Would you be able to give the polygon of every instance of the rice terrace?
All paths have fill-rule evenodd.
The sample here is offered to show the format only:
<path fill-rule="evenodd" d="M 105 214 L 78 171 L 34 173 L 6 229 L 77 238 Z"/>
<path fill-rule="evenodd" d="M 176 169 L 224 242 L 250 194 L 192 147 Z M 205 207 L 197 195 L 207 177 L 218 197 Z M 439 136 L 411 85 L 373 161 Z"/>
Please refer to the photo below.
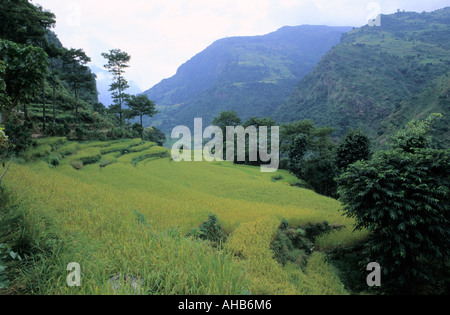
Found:
<path fill-rule="evenodd" d="M 55 0 L 41 0 L 43 6 L 27 0 L 0 0 L 0 295 L 147 295 L 183 296 L 173 308 L 213 311 L 215 306 L 206 299 L 196 304 L 186 296 L 243 296 L 237 309 L 277 309 L 277 305 L 258 297 L 310 295 L 448 295 L 450 287 L 450 80 L 448 76 L 450 64 L 450 6 L 421 12 L 399 10 L 391 12 L 384 0 L 361 8 L 362 19 L 347 22 L 362 27 L 306 25 L 284 26 L 264 35 L 227 37 L 218 31 L 212 35 L 215 41 L 178 68 L 175 75 L 161 81 L 163 60 L 174 58 L 177 52 L 158 58 L 157 49 L 167 49 L 165 40 L 154 41 L 155 55 L 148 55 L 159 81 L 146 91 L 133 92 L 136 82 L 126 78 L 141 78 L 141 51 L 129 43 L 136 37 L 132 30 L 122 41 L 127 52 L 111 46 L 107 37 L 94 48 L 87 39 L 85 49 L 67 48 L 82 30 L 96 41 L 92 17 L 100 5 L 81 1 L 73 8 Z M 159 6 L 150 1 L 137 9 L 131 2 L 124 11 L 146 30 L 157 28 L 139 12 L 160 14 L 172 21 L 172 12 L 204 12 L 206 5 L 173 3 Z M 232 1 L 228 6 L 211 1 L 206 12 L 227 15 L 249 9 Z M 267 1 L 267 20 L 273 14 L 293 8 L 308 22 L 295 3 Z M 109 1 L 115 9 L 98 15 L 113 18 L 120 11 L 115 1 Z M 412 0 L 409 7 L 420 11 L 423 6 Z M 367 22 L 367 15 L 374 7 L 377 14 Z M 234 309 L 226 299 L 221 308 Z"/>

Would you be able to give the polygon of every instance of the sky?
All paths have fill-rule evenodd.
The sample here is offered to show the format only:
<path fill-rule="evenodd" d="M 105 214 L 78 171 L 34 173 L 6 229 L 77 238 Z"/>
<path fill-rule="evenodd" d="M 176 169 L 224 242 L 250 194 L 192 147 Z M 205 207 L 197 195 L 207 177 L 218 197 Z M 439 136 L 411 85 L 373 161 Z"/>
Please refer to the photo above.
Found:
<path fill-rule="evenodd" d="M 224 37 L 261 35 L 269 33 L 287 25 L 295 25 L 364 26 L 369 19 L 379 14 L 389 14 L 401 10 L 420 12 L 436 10 L 450 5 L 450 0 L 367 0 L 197 0 L 126 0 L 32 0 L 33 3 L 38 4 L 56 15 L 56 25 L 53 30 L 66 48 L 81 48 L 92 58 L 91 67 L 102 68 L 106 62 L 101 53 L 118 48 L 130 54 L 132 58 L 125 77 L 142 91 L 149 89 L 163 79 L 173 76 L 181 65 L 203 50 L 215 41 Z M 99 81 L 108 79 L 104 72 L 95 69 Z"/>

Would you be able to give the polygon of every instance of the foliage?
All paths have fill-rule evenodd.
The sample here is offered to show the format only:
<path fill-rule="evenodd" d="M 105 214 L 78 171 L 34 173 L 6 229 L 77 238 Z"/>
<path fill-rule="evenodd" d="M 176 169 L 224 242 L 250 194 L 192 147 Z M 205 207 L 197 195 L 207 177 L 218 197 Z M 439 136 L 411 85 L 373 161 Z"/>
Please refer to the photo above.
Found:
<path fill-rule="evenodd" d="M 75 96 L 75 106 L 74 110 L 77 116 L 78 114 L 78 102 L 80 91 L 84 89 L 96 90 L 95 80 L 95 76 L 91 72 L 87 65 L 91 60 L 82 49 L 71 49 L 66 51 L 63 57 L 64 65 L 64 78 L 71 86 Z"/>
<path fill-rule="evenodd" d="M 423 130 L 432 117 L 421 123 L 411 123 L 396 135 L 389 151 L 380 151 L 369 161 L 360 161 L 350 165 L 346 172 L 338 178 L 340 197 L 345 206 L 345 214 L 357 221 L 357 228 L 371 230 L 371 238 L 367 245 L 370 250 L 370 259 L 379 263 L 385 276 L 386 290 L 399 293 L 418 293 L 426 285 L 432 285 L 438 292 L 442 287 L 443 275 L 448 273 L 448 269 L 445 265 L 448 261 L 450 246 L 449 238 L 450 234 L 449 199 L 450 150 L 438 150 L 420 146 L 427 145 L 427 131 Z M 416 149 L 410 145 L 419 145 Z"/>
<path fill-rule="evenodd" d="M 281 148 L 282 154 L 287 155 L 289 162 L 289 168 L 292 173 L 300 179 L 304 181 L 308 186 L 313 188 L 317 193 L 332 197 L 336 196 L 337 187 L 334 181 L 337 171 L 334 159 L 334 150 L 335 144 L 331 141 L 330 136 L 334 130 L 328 127 L 316 127 L 310 119 L 289 124 L 283 124 L 280 129 L 281 137 Z"/>
<path fill-rule="evenodd" d="M 226 135 L 226 127 L 231 126 L 229 127 L 234 126 L 232 127 L 238 126 L 242 124 L 242 121 L 236 111 L 224 111 L 219 114 L 219 116 L 214 118 L 212 122 L 212 125 L 219 127 L 222 131 L 224 136 Z"/>
<path fill-rule="evenodd" d="M 156 105 L 153 101 L 151 101 L 146 95 L 142 94 L 137 96 L 133 95 L 129 99 L 127 104 L 130 109 L 130 117 L 134 117 L 138 116 L 140 119 L 140 124 L 143 129 L 143 116 L 147 116 L 150 118 L 157 114 L 159 112 L 155 109 Z"/>
<path fill-rule="evenodd" d="M 0 71 L 1 79 L 5 83 L 6 101 L 1 109 L 4 115 L 4 119 L 8 119 L 10 112 L 18 105 L 20 101 L 26 101 L 36 92 L 38 87 L 40 87 L 47 70 L 48 63 L 46 54 L 42 48 L 26 45 L 22 45 L 6 40 L 0 39 L 0 60 L 2 60 L 6 68 L 3 74 Z"/>
<path fill-rule="evenodd" d="M 129 63 L 132 57 L 125 52 L 123 52 L 119 49 L 114 49 L 109 51 L 109 53 L 102 53 L 102 56 L 107 60 L 107 64 L 104 66 L 113 76 L 113 81 L 110 86 L 110 91 L 114 93 L 112 93 L 112 97 L 114 105 L 109 106 L 110 111 L 115 114 L 118 114 L 121 128 L 123 128 L 123 121 L 124 117 L 123 112 L 123 104 L 129 99 L 129 95 L 125 93 L 125 90 L 129 88 L 128 82 L 124 77 L 125 69 L 129 67 L 128 63 Z"/>
<path fill-rule="evenodd" d="M 320 223 L 314 224 L 310 222 L 306 225 L 302 225 L 295 228 L 289 226 L 288 220 L 284 219 L 277 231 L 276 238 L 271 242 L 270 249 L 273 251 L 275 258 L 280 264 L 285 265 L 289 262 L 296 264 L 301 268 L 305 267 L 309 255 L 310 255 L 314 252 L 315 248 L 316 239 L 321 236 L 330 232 L 336 229 L 341 229 L 341 227 L 331 227 L 327 221 Z"/>
<path fill-rule="evenodd" d="M 221 246 L 227 240 L 227 236 L 224 231 L 222 225 L 215 214 L 210 214 L 207 221 L 206 221 L 199 227 L 191 231 L 188 236 L 192 236 L 199 239 L 211 241 L 215 246 Z"/>
<path fill-rule="evenodd" d="M 9 281 L 7 277 L 6 276 L 6 272 L 7 266 L 6 264 L 8 260 L 14 260 L 18 259 L 20 261 L 23 259 L 8 246 L 8 245 L 0 243 L 0 289 L 5 289 L 9 288 Z"/>
<path fill-rule="evenodd" d="M 289 165 L 290 171 L 298 177 L 302 177 L 303 171 L 303 158 L 307 151 L 308 147 L 307 135 L 301 133 L 296 136 L 291 145 L 289 149 Z"/>
<path fill-rule="evenodd" d="M 371 143 L 369 138 L 360 130 L 356 131 L 350 130 L 345 137 L 341 139 L 336 148 L 336 163 L 337 167 L 341 170 L 345 170 L 349 165 L 357 161 L 362 160 L 369 160 L 372 154 L 370 149 Z"/>
<path fill-rule="evenodd" d="M 31 42 L 36 44 L 43 40 L 47 29 L 51 27 L 55 24 L 55 15 L 48 11 L 44 10 L 41 6 L 32 4 L 29 0 L 2 0 L 0 3 L 0 21 L 3 21 L 0 25 L 0 38 L 5 39 L 22 44 L 28 44 Z"/>
<path fill-rule="evenodd" d="M 437 121 L 443 118 L 443 114 L 432 114 L 424 120 L 418 121 L 414 120 L 408 123 L 406 127 L 398 132 L 395 136 L 391 137 L 389 145 L 389 149 L 396 149 L 398 148 L 406 152 L 410 153 L 414 153 L 418 149 L 422 149 L 430 147 L 432 143 L 432 138 L 431 133 Z"/>
<path fill-rule="evenodd" d="M 31 147 L 34 143 L 31 137 L 32 124 L 27 121 L 21 122 L 18 118 L 14 116 L 10 116 L 8 120 L 5 124 L 5 132 L 8 136 L 10 140 L 13 145 L 13 152 L 17 153 L 24 152 L 27 148 Z"/>
<path fill-rule="evenodd" d="M 147 127 L 145 130 L 144 136 L 144 140 L 157 143 L 159 146 L 163 146 L 166 140 L 166 136 L 162 131 L 155 127 Z"/>

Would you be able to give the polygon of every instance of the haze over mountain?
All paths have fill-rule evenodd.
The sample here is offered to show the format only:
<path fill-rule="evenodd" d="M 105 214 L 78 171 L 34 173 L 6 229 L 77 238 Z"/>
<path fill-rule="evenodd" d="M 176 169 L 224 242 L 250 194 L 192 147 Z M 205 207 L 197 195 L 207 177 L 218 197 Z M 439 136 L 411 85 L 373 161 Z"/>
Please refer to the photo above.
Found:
<path fill-rule="evenodd" d="M 152 100 L 156 102 L 161 113 L 150 120 L 146 120 L 146 125 L 154 125 L 167 132 L 177 125 L 192 125 L 194 117 L 202 117 L 206 125 L 223 110 L 235 110 L 243 118 L 270 116 L 289 96 L 299 80 L 309 73 L 320 60 L 334 45 L 338 44 L 343 33 L 350 31 L 353 27 L 304 26 L 284 27 L 275 32 L 261 36 L 224 38 L 215 42 L 181 66 L 173 77 L 164 80 L 144 93 Z"/>

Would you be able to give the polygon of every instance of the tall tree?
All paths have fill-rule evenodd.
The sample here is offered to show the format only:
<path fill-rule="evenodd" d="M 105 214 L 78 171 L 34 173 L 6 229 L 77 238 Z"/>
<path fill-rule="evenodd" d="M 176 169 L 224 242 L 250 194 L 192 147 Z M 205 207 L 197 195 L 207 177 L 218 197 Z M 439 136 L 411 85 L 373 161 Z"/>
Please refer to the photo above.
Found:
<path fill-rule="evenodd" d="M 345 170 L 349 165 L 357 161 L 362 160 L 369 160 L 372 154 L 370 149 L 371 143 L 369 138 L 360 129 L 357 131 L 351 130 L 347 133 L 345 137 L 341 139 L 336 148 L 336 163 L 337 167 L 341 170 Z"/>
<path fill-rule="evenodd" d="M 128 81 L 124 78 L 125 69 L 129 67 L 128 63 L 129 63 L 132 57 L 125 52 L 123 52 L 119 49 L 114 49 L 109 51 L 109 53 L 102 53 L 102 55 L 108 62 L 104 66 L 113 76 L 113 82 L 110 86 L 110 91 L 114 93 L 112 93 L 112 97 L 114 104 L 110 106 L 110 110 L 114 113 L 118 114 L 121 128 L 122 130 L 124 125 L 123 104 L 128 100 L 130 96 L 124 92 L 129 88 Z"/>
<path fill-rule="evenodd" d="M 77 116 L 78 116 L 78 110 L 80 91 L 85 88 L 91 85 L 95 82 L 95 78 L 87 66 L 87 65 L 91 60 L 82 49 L 69 49 L 64 56 L 64 60 L 66 72 L 66 79 L 70 84 L 74 92 L 75 96 L 75 107 L 74 109 Z"/>
<path fill-rule="evenodd" d="M 23 100 L 26 105 L 26 101 L 37 92 L 48 69 L 48 64 L 47 55 L 43 49 L 27 45 L 21 45 L 5 40 L 0 40 L 0 60 L 2 60 L 5 68 L 0 73 L 0 81 L 4 81 L 4 87 L 5 93 L 2 108 L 3 119 L 6 120 L 13 109 Z"/>
<path fill-rule="evenodd" d="M 62 58 L 64 55 L 64 50 L 61 48 L 54 45 L 49 45 L 48 53 L 49 57 L 49 74 L 48 79 L 51 85 L 52 89 L 52 109 L 53 113 L 52 118 L 52 132 L 55 133 L 56 123 L 56 88 L 59 81 L 59 77 L 61 73 L 59 69 L 63 69 L 62 68 L 63 63 Z"/>
<path fill-rule="evenodd" d="M 137 116 L 140 118 L 140 125 L 144 131 L 143 121 L 143 117 L 146 116 L 152 117 L 158 113 L 156 109 L 156 104 L 152 101 L 145 95 L 142 94 L 137 96 L 133 95 L 128 101 L 128 106 L 130 110 L 129 117 L 133 118 Z M 144 135 L 141 133 L 141 137 Z"/>

